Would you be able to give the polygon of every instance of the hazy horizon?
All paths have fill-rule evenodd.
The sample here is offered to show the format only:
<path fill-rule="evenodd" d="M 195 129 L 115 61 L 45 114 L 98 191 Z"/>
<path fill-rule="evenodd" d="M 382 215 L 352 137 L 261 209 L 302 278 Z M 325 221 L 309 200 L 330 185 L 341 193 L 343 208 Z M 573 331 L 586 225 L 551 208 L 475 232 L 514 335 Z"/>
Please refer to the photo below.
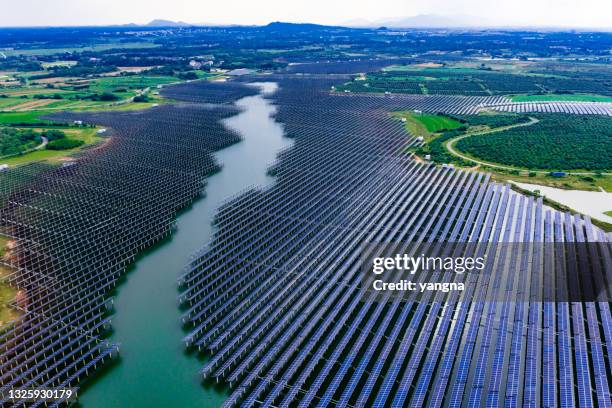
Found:
<path fill-rule="evenodd" d="M 431 0 L 425 3 L 397 0 L 381 0 L 374 2 L 360 0 L 350 1 L 344 0 L 333 2 L 314 0 L 289 3 L 281 0 L 263 0 L 256 2 L 237 0 L 227 6 L 205 4 L 194 0 L 175 0 L 170 8 L 167 2 L 139 0 L 129 2 L 114 0 L 62 0 L 51 2 L 40 0 L 23 0 L 11 3 L 9 13 L 0 14 L 0 27 L 69 26 L 87 26 L 120 25 L 133 23 L 143 25 L 155 19 L 186 22 L 192 24 L 229 25 L 263 25 L 275 21 L 332 25 L 361 25 L 391 22 L 418 16 L 435 16 L 440 22 L 449 21 L 449 26 L 500 27 L 537 27 L 590 28 L 599 29 L 612 27 L 609 17 L 612 13 L 612 3 L 604 0 L 585 0 L 579 3 L 566 0 L 504 0 L 497 2 L 482 0 Z"/>

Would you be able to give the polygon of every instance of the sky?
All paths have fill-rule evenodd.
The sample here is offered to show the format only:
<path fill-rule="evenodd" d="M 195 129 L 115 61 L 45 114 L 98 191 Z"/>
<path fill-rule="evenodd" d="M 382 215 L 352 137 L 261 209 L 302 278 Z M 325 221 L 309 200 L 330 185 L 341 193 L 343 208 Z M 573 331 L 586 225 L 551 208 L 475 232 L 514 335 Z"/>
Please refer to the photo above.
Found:
<path fill-rule="evenodd" d="M 235 0 L 228 1 L 207 0 L 0 0 L 0 26 L 45 26 L 121 24 L 132 23 L 143 24 L 155 19 L 178 20 L 190 23 L 227 24 L 266 24 L 272 21 L 307 22 L 326 24 L 342 24 L 364 20 L 375 22 L 418 15 L 429 14 L 454 17 L 469 16 L 469 22 L 482 21 L 483 25 L 518 26 L 608 28 L 612 27 L 612 1 L 608 0 L 362 0 Z"/>

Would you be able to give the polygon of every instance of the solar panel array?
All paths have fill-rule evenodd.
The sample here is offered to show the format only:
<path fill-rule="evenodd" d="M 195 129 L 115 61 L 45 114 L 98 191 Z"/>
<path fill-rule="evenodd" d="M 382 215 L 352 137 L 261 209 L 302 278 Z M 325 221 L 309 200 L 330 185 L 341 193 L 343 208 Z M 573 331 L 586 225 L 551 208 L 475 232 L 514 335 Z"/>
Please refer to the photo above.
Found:
<path fill-rule="evenodd" d="M 566 242 L 599 242 L 609 256 L 611 236 L 592 226 L 589 220 L 547 209 L 540 200 L 515 194 L 507 186 L 491 183 L 485 174 L 429 166 L 413 161 L 405 149 L 418 142 L 406 134 L 402 123 L 389 117 L 389 110 L 404 109 L 469 114 L 486 104 L 504 103 L 500 97 L 341 95 L 328 93 L 339 78 L 321 73 L 314 75 L 273 75 L 265 78 L 279 82 L 280 88 L 271 98 L 278 107 L 276 118 L 295 142 L 271 167 L 277 183 L 265 189 L 251 189 L 223 204 L 216 217 L 217 230 L 211 245 L 195 257 L 180 280 L 187 345 L 211 354 L 201 374 L 229 384 L 232 392 L 225 405 L 308 406 L 500 405 L 515 406 L 611 406 L 609 376 L 612 365 L 612 324 L 608 302 L 563 303 L 512 302 L 518 291 L 542 292 L 546 287 L 525 259 L 510 259 L 521 271 L 502 302 L 470 301 L 483 293 L 433 293 L 424 299 L 376 301 L 358 294 L 363 243 L 375 241 Z M 56 115 L 56 120 L 83 120 L 113 128 L 114 138 L 60 167 L 37 164 L 9 170 L 0 176 L 2 231 L 16 242 L 7 261 L 14 270 L 8 280 L 25 293 L 16 306 L 25 312 L 15 326 L 0 335 L 0 375 L 2 388 L 75 386 L 117 352 L 117 346 L 100 339 L 110 326 L 108 294 L 138 252 L 171 233 L 176 212 L 202 193 L 206 176 L 219 169 L 210 153 L 240 139 L 218 122 L 238 112 L 229 103 L 256 91 L 239 83 L 253 78 L 224 83 L 189 83 L 164 90 L 167 97 L 190 102 L 146 111 Z M 470 286 L 483 292 L 501 282 Z M 535 254 L 543 263 L 548 254 Z"/>
<path fill-rule="evenodd" d="M 212 107 L 199 104 L 170 105 L 139 112 L 125 111 L 52 115 L 53 119 L 64 121 L 81 120 L 112 128 L 113 137 L 102 144 L 87 150 L 76 160 L 55 166 L 37 163 L 11 169 L 0 174 L 1 232 L 15 243 L 8 256 L 3 260 L 12 270 L 6 281 L 22 291 L 15 306 L 23 312 L 18 321 L 0 335 L 0 385 L 4 396 L 9 388 L 57 387 L 78 386 L 83 379 L 118 352 L 118 346 L 101 339 L 110 326 L 109 309 L 113 302 L 107 296 L 138 252 L 171 234 L 176 212 L 202 194 L 206 176 L 220 169 L 210 153 L 240 140 L 239 135 L 223 126 L 219 121 L 237 113 L 239 109 L 229 106 Z M 229 103 L 244 94 L 251 94 L 253 89 L 234 83 L 226 95 L 217 90 L 213 99 Z"/>
<path fill-rule="evenodd" d="M 495 110 L 504 112 L 523 113 L 537 112 L 538 113 L 557 113 L 584 114 L 603 115 L 612 116 L 612 103 L 606 102 L 512 102 L 500 103 L 487 104 L 485 105 Z"/>
<path fill-rule="evenodd" d="M 592 225 L 589 219 L 558 212 L 544 206 L 541 199 L 522 196 L 476 172 L 438 168 L 414 162 L 405 150 L 416 141 L 406 134 L 401 123 L 390 118 L 387 110 L 432 98 L 390 98 L 354 95 L 342 98 L 328 93 L 330 82 L 324 78 L 277 76 L 280 88 L 272 98 L 278 108 L 276 119 L 284 125 L 287 136 L 296 140 L 291 148 L 281 153 L 271 170 L 277 183 L 265 189 L 252 189 L 221 206 L 215 221 L 218 231 L 207 249 L 195 257 L 180 280 L 183 321 L 188 328 L 185 344 L 211 355 L 201 370 L 201 376 L 231 385 L 231 394 L 224 406 L 472 406 L 611 406 L 609 369 L 612 365 L 612 323 L 608 302 L 556 303 L 539 301 L 537 295 L 546 289 L 546 280 L 533 268 L 553 255 L 534 250 L 533 259 L 517 259 L 516 252 L 506 255 L 519 276 L 511 282 L 487 281 L 474 274 L 463 292 L 433 292 L 420 299 L 364 298 L 360 295 L 360 262 L 366 242 L 600 242 L 609 261 L 611 237 Z M 505 298 L 498 302 L 481 301 L 489 289 L 504 285 Z M 452 110 L 457 97 L 434 97 L 445 102 L 422 110 Z M 534 300 L 527 302 L 514 302 L 519 293 L 527 291 Z"/>

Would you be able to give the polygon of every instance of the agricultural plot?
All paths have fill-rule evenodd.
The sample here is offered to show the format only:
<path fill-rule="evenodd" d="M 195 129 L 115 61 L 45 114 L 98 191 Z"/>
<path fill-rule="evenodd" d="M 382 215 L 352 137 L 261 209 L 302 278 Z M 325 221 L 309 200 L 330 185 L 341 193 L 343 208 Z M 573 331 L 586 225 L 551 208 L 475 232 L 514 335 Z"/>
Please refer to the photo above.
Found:
<path fill-rule="evenodd" d="M 287 66 L 287 72 L 294 73 L 321 74 L 352 74 L 376 71 L 384 67 L 394 64 L 401 63 L 403 59 L 362 59 L 364 60 L 342 61 L 334 61 L 310 63 L 300 63 Z"/>
<path fill-rule="evenodd" d="M 612 169 L 612 118 L 604 116 L 590 116 L 554 114 L 543 114 L 537 116 L 540 122 L 531 126 L 510 129 L 502 132 L 472 136 L 459 140 L 456 145 L 458 149 L 484 161 L 503 164 L 516 167 L 530 169 L 575 170 L 602 171 Z"/>
<path fill-rule="evenodd" d="M 353 80 L 341 88 L 356 92 L 390 92 L 420 94 L 422 93 L 446 95 L 497 95 L 520 94 L 545 94 L 556 93 L 564 95 L 579 94 L 587 93 L 604 95 L 604 97 L 612 95 L 612 85 L 607 81 L 590 77 L 577 79 L 566 77 L 541 74 L 537 75 L 525 72 L 516 73 L 466 68 L 430 68 L 416 69 L 410 66 L 403 69 L 398 68 L 391 70 L 387 69 L 381 72 L 371 72 L 367 75 L 365 80 Z"/>
<path fill-rule="evenodd" d="M 135 75 L 133 76 L 121 76 L 100 78 L 90 82 L 90 86 L 89 89 L 94 92 L 120 92 L 118 93 L 132 92 L 136 89 L 154 88 L 160 85 L 165 85 L 170 83 L 177 82 L 177 78 L 170 76 L 143 76 Z"/>

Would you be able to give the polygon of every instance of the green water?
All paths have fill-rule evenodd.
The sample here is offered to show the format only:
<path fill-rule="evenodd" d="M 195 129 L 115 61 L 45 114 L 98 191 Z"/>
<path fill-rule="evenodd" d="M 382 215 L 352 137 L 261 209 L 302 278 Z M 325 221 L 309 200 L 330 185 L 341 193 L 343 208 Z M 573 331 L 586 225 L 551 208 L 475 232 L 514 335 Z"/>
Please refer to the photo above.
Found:
<path fill-rule="evenodd" d="M 223 200 L 249 186 L 270 184 L 274 180 L 266 175 L 267 166 L 273 162 L 278 151 L 290 144 L 289 139 L 283 138 L 283 128 L 269 117 L 275 108 L 260 95 L 244 98 L 237 102 L 246 111 L 226 120 L 226 124 L 240 132 L 244 140 L 214 154 L 223 165 L 222 171 L 208 179 L 205 198 L 198 200 L 177 218 L 177 229 L 169 240 L 157 246 L 142 256 L 128 273 L 125 282 L 119 285 L 114 301 L 113 330 L 112 341 L 120 344 L 120 359 L 86 384 L 80 395 L 80 405 L 85 408 L 111 407 L 147 408 L 156 407 L 218 407 L 227 396 L 227 390 L 210 385 L 202 385 L 198 373 L 204 362 L 195 355 L 186 353 L 181 340 L 185 334 L 179 322 L 177 278 L 192 253 L 208 242 L 213 231 L 211 224 L 214 213 Z M 276 84 L 262 84 L 262 92 L 272 92 Z"/>

